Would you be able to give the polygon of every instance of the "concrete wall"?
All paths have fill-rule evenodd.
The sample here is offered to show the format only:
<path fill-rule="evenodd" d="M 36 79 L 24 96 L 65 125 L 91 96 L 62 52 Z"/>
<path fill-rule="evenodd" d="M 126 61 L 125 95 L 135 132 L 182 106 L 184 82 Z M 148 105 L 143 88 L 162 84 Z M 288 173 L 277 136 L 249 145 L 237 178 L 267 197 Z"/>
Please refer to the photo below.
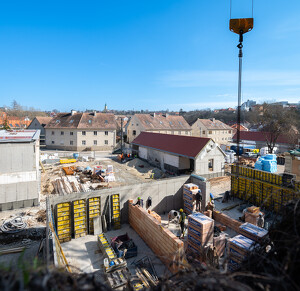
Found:
<path fill-rule="evenodd" d="M 201 190 L 202 196 L 201 209 L 204 209 L 208 202 L 209 202 L 210 196 L 210 182 L 206 181 L 204 181 L 203 177 L 193 174 L 192 174 L 190 179 L 191 183 L 198 185 L 199 189 Z"/>
<path fill-rule="evenodd" d="M 40 182 L 39 159 L 39 141 L 29 143 L 0 143 L 0 211 L 32 206 L 39 205 Z"/>
<path fill-rule="evenodd" d="M 70 150 L 77 151 L 81 151 L 86 149 L 95 150 L 111 150 L 116 144 L 116 130 L 108 129 L 109 130 L 90 129 L 86 130 L 84 129 L 80 130 L 76 129 L 46 129 L 46 144 L 47 148 L 52 149 Z M 85 135 L 81 134 L 85 130 Z M 93 134 L 97 131 L 97 135 Z M 85 145 L 83 145 L 83 141 L 85 141 Z M 94 141 L 96 141 L 96 145 L 95 146 Z M 107 144 L 104 142 L 107 141 Z"/>
<path fill-rule="evenodd" d="M 190 176 L 182 176 L 178 177 L 143 183 L 101 190 L 82 193 L 75 193 L 64 196 L 50 197 L 49 201 L 53 207 L 56 204 L 80 199 L 84 199 L 101 196 L 101 211 L 103 211 L 106 198 L 113 194 L 120 194 L 120 198 L 121 216 L 122 222 L 128 222 L 128 200 L 133 199 L 136 203 L 137 197 L 141 197 L 144 201 L 144 209 L 146 206 L 146 201 L 150 195 L 152 199 L 152 205 L 149 209 L 153 210 L 159 214 L 166 213 L 173 209 L 179 209 L 183 207 L 183 202 L 182 189 L 183 185 L 189 181 Z"/>

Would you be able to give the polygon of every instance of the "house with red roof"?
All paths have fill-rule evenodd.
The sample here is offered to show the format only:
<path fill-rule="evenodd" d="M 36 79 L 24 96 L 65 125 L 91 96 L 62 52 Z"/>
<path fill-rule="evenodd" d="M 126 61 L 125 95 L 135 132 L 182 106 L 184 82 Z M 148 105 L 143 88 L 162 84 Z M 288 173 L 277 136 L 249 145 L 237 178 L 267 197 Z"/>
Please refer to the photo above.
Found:
<path fill-rule="evenodd" d="M 269 141 L 273 138 L 270 132 L 255 131 L 240 131 L 240 145 L 242 146 L 255 145 L 256 148 L 260 149 L 264 147 L 267 147 L 267 141 Z M 277 151 L 280 152 L 285 152 L 291 149 L 294 149 L 297 144 L 299 145 L 299 137 L 297 137 L 297 135 L 292 136 L 286 135 L 279 135 L 278 139 L 276 141 L 275 147 L 277 147 Z M 233 142 L 237 142 L 237 132 L 233 137 Z"/>
<path fill-rule="evenodd" d="M 141 132 L 138 137 L 132 141 L 132 145 L 133 153 L 138 154 L 139 158 L 146 160 L 151 164 L 162 169 L 176 174 L 180 174 L 188 172 L 193 172 L 196 174 L 207 178 L 216 177 L 223 175 L 225 160 L 225 154 L 213 139 L 207 138 L 188 136 L 164 134 L 145 132 Z"/>

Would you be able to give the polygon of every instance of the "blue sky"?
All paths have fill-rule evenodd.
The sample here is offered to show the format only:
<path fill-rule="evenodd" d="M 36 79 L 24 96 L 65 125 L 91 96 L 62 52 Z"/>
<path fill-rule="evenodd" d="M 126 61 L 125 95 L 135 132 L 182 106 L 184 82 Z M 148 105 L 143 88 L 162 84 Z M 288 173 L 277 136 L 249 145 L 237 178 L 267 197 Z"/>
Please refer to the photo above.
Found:
<path fill-rule="evenodd" d="M 228 30 L 230 0 L 212 0 L 208 1 L 194 0 L 172 0 L 54 1 L 0 1 L 0 105 L 10 105 L 14 99 L 23 106 L 31 106 L 45 110 L 57 109 L 61 111 L 93 109 L 102 110 L 106 101 L 110 109 L 142 109 L 157 110 L 161 109 L 178 110 L 182 108 L 186 110 L 235 106 L 237 102 L 238 50 L 238 36 Z M 243 100 L 252 99 L 259 101 L 277 100 L 300 101 L 300 24 L 299 20 L 300 8 L 300 1 L 256 0 L 254 4 L 254 30 L 244 35 L 243 84 Z M 233 0 L 233 11 L 238 13 L 238 2 L 248 4 L 247 0 Z"/>

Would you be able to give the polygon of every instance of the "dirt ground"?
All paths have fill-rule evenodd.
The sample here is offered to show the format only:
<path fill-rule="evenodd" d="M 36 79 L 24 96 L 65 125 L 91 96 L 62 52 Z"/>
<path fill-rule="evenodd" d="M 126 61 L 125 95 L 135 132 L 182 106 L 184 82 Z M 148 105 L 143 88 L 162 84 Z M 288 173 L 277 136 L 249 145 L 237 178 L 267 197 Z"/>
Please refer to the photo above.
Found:
<path fill-rule="evenodd" d="M 222 197 L 225 192 L 226 191 L 230 191 L 231 187 L 231 177 L 229 176 L 225 176 L 221 177 L 213 178 L 209 180 L 210 184 L 210 193 L 212 193 L 213 194 L 215 198 L 220 197 Z"/>

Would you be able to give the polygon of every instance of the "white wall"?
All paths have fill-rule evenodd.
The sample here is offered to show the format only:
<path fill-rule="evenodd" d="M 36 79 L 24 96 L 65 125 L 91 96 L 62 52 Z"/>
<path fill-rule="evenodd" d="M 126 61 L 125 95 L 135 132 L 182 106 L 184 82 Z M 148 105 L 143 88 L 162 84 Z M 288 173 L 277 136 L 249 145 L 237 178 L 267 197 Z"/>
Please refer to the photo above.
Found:
<path fill-rule="evenodd" d="M 139 157 L 143 159 L 147 160 L 147 149 L 143 147 L 139 147 Z"/>

